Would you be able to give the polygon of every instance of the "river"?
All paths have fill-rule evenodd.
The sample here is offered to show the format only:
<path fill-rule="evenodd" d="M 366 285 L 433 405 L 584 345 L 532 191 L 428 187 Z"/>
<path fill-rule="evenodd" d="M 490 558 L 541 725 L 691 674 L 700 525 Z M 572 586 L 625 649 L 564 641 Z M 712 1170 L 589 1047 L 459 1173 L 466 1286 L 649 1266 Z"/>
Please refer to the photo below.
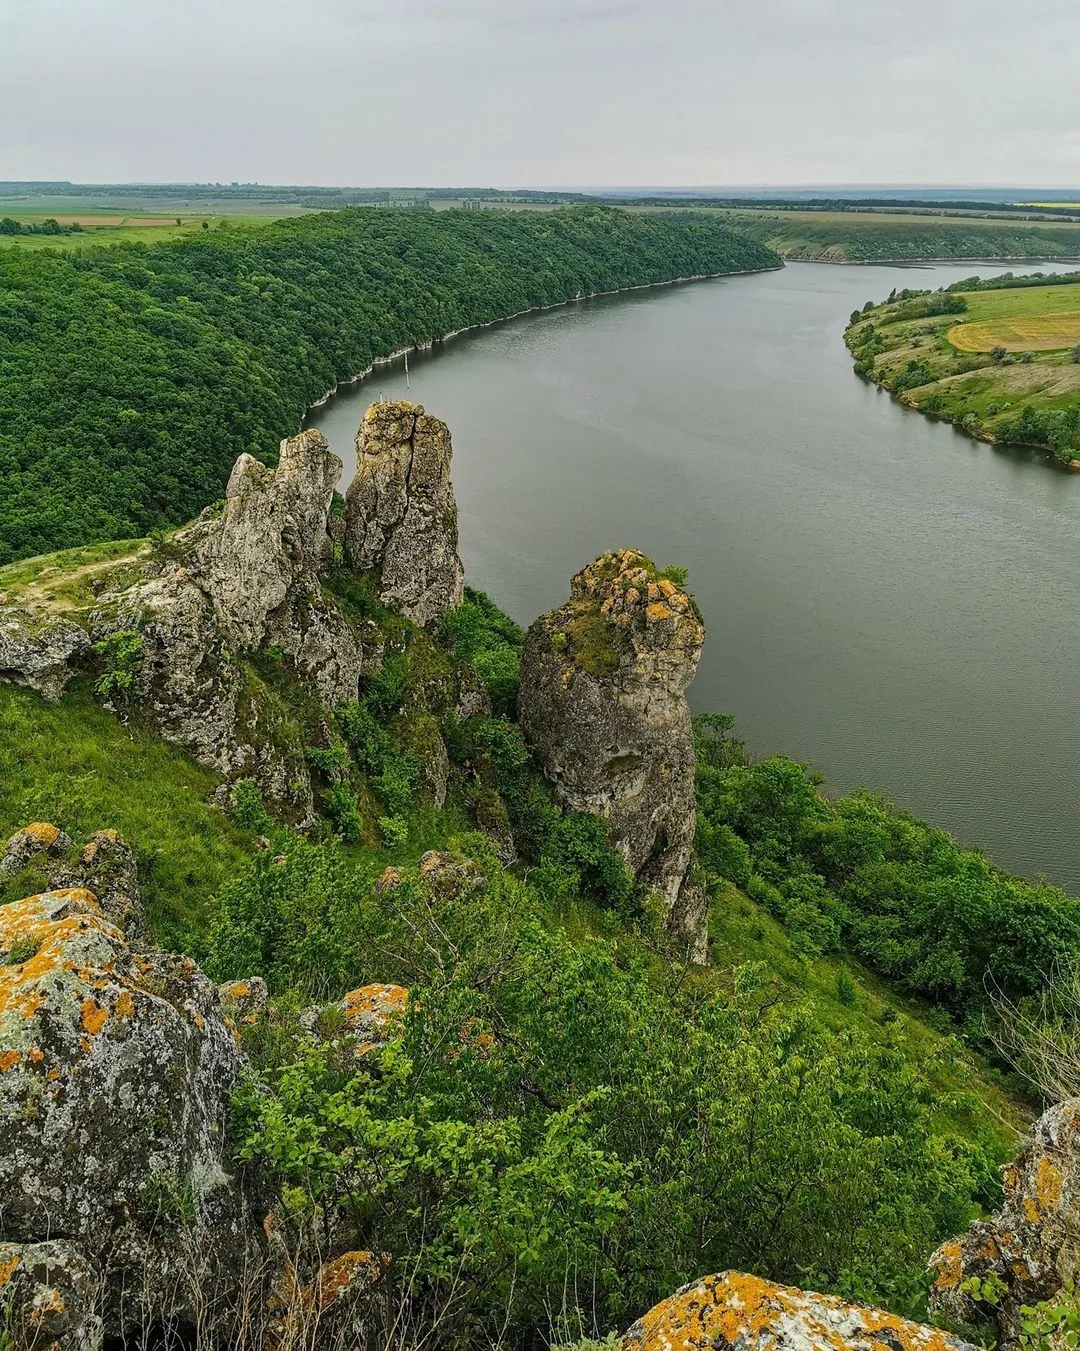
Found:
<path fill-rule="evenodd" d="M 1080 476 L 1055 469 L 1042 457 L 991 448 L 907 410 L 855 376 L 841 336 L 850 311 L 900 285 L 931 287 L 1007 267 L 969 264 L 903 267 L 792 264 L 780 272 L 720 279 L 584 302 L 458 337 L 429 354 L 412 354 L 408 392 L 400 362 L 341 392 L 310 416 L 353 472 L 352 440 L 366 405 L 377 397 L 411 397 L 451 425 L 462 556 L 468 578 L 524 624 L 566 596 L 570 574 L 605 549 L 625 545 L 687 568 L 710 632 L 691 698 L 694 709 L 733 712 L 739 732 L 757 755 L 781 751 L 821 768 L 831 790 L 871 786 L 1025 876 L 1042 874 L 1080 896 L 1080 683 L 1077 679 L 1080 568 L 1075 561 Z"/>

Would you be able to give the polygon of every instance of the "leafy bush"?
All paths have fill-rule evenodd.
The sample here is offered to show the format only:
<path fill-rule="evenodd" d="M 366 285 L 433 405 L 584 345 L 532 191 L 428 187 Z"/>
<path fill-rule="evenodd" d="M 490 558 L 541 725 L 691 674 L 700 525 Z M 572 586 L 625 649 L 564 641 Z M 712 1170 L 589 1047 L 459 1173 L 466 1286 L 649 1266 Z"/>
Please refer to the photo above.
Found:
<path fill-rule="evenodd" d="M 142 637 L 136 630 L 119 630 L 108 635 L 93 645 L 93 652 L 104 660 L 104 670 L 95 683 L 95 692 L 107 698 L 117 694 L 123 694 L 131 689 L 142 652 Z"/>
<path fill-rule="evenodd" d="M 980 854 L 963 849 L 943 831 L 895 810 L 884 800 L 863 791 L 834 800 L 820 792 L 820 779 L 805 766 L 779 755 L 755 764 L 714 765 L 700 751 L 697 781 L 698 829 L 705 863 L 726 845 L 725 827 L 743 841 L 753 872 L 747 891 L 785 921 L 809 950 L 827 951 L 843 945 L 908 990 L 942 1004 L 959 1017 L 984 1007 L 987 978 L 1011 998 L 1038 991 L 1046 973 L 1080 949 L 1080 904 L 1046 883 L 1025 881 L 999 870 Z"/>
<path fill-rule="evenodd" d="M 397 1041 L 360 1062 L 303 1046 L 274 1057 L 237 1099 L 234 1129 L 243 1158 L 261 1158 L 290 1195 L 343 1206 L 352 1244 L 392 1255 L 387 1296 L 408 1288 L 414 1315 L 451 1349 L 490 1344 L 500 1329 L 509 1342 L 568 1327 L 615 1328 L 701 1271 L 732 1267 L 906 1306 L 920 1297 L 923 1256 L 939 1236 L 963 1227 L 985 1162 L 977 1151 L 933 1133 L 928 1083 L 897 1049 L 830 1032 L 806 1009 L 783 1002 L 761 968 L 742 968 L 729 984 L 685 985 L 621 943 L 571 938 L 539 924 L 529 890 L 487 858 L 484 885 L 463 905 L 424 890 L 412 876 L 346 918 L 356 965 L 411 986 L 409 1011 Z M 264 867 L 246 913 L 261 927 L 282 883 Z M 279 932 L 289 937 L 302 907 L 271 908 Z M 299 874 L 304 894 L 315 895 L 316 877 Z M 309 926 L 325 938 L 325 918 Z"/>

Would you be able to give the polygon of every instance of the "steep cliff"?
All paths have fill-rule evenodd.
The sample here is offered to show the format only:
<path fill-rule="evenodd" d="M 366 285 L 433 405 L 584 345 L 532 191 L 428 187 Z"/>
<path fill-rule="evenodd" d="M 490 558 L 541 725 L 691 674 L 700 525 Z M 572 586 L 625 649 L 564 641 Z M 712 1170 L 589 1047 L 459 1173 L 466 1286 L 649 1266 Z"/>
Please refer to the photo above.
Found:
<path fill-rule="evenodd" d="M 522 655 L 518 710 L 520 722 L 561 802 L 573 810 L 598 814 L 608 822 L 612 841 L 639 881 L 664 897 L 672 927 L 688 937 L 692 955 L 699 961 L 705 956 L 704 900 L 687 879 L 694 836 L 694 755 L 691 714 L 684 694 L 696 671 L 705 631 L 689 597 L 640 553 L 626 550 L 603 555 L 573 578 L 570 600 L 538 619 L 528 630 Z"/>
<path fill-rule="evenodd" d="M 457 510 L 450 477 L 451 437 L 446 424 L 426 413 L 422 406 L 399 401 L 374 404 L 367 412 L 356 439 L 356 473 L 347 493 L 345 545 L 353 567 L 362 572 L 376 570 L 380 599 L 423 627 L 431 625 L 445 610 L 462 602 L 463 570 L 457 551 Z"/>

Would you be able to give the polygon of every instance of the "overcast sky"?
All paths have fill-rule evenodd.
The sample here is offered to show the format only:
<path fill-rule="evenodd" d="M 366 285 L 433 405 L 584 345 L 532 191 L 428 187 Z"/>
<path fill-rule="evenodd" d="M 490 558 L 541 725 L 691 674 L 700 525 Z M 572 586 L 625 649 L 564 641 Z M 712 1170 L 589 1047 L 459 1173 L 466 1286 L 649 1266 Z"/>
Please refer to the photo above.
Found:
<path fill-rule="evenodd" d="M 941 183 L 1080 186 L 1080 3 L 1076 0 L 379 0 L 0 0 L 0 179 L 247 181 L 363 185 L 714 185 L 824 183 Z"/>

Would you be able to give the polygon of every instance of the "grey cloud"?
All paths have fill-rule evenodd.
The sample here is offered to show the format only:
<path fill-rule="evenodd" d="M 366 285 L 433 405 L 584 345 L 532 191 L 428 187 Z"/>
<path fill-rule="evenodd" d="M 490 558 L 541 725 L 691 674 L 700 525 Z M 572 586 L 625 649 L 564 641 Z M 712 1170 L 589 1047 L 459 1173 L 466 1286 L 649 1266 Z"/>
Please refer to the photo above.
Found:
<path fill-rule="evenodd" d="M 1073 68 L 1080 45 L 1080 9 L 1066 0 L 910 0 L 889 4 L 858 0 L 394 0 L 0 0 L 0 177 L 258 180 L 274 182 L 594 185 L 837 182 L 1007 182 L 1049 185 L 1080 183 L 1080 103 Z"/>

